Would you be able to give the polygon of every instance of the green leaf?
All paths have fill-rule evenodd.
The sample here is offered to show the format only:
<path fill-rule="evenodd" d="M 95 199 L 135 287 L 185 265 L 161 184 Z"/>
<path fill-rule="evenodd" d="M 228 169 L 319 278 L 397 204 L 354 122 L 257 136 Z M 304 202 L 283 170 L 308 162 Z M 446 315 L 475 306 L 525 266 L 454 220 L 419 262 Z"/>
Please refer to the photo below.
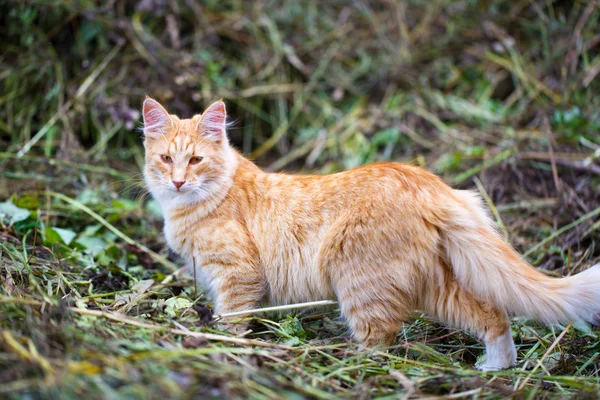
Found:
<path fill-rule="evenodd" d="M 306 333 L 300 321 L 297 317 L 293 317 L 288 315 L 286 319 L 281 322 L 281 327 L 286 334 L 292 337 L 296 337 L 302 339 L 306 338 Z"/>
<path fill-rule="evenodd" d="M 80 27 L 81 37 L 84 42 L 88 42 L 95 38 L 102 29 L 102 28 L 96 21 L 84 19 Z"/>
<path fill-rule="evenodd" d="M 0 221 L 6 224 L 11 225 L 17 222 L 23 221 L 27 219 L 30 215 L 31 211 L 15 206 L 12 202 L 8 201 L 6 202 L 0 203 Z"/>
<path fill-rule="evenodd" d="M 68 245 L 72 242 L 76 235 L 74 231 L 67 229 L 55 227 L 53 227 L 54 231 L 59 235 L 64 244 Z"/>
<path fill-rule="evenodd" d="M 100 265 L 108 266 L 109 265 L 115 264 L 115 268 L 116 267 L 124 271 L 127 267 L 127 254 L 121 249 L 116 245 L 113 244 L 104 248 L 99 254 L 96 262 Z"/>
<path fill-rule="evenodd" d="M 397 142 L 400 136 L 400 129 L 393 127 L 376 132 L 371 139 L 371 144 L 377 146 L 381 146 Z"/>
<path fill-rule="evenodd" d="M 587 322 L 580 320 L 573 323 L 573 328 L 581 332 L 591 336 L 596 336 L 593 331 L 591 327 Z"/>
<path fill-rule="evenodd" d="M 76 235 L 74 231 L 66 229 L 55 227 L 47 227 L 44 231 L 44 240 L 45 244 L 49 245 L 53 245 L 59 243 L 63 244 L 68 245 L 72 242 Z"/>
<path fill-rule="evenodd" d="M 88 225 L 83 231 L 80 235 L 81 237 L 88 236 L 92 236 L 96 235 L 98 231 L 102 228 L 102 225 L 98 224 L 94 224 L 96 225 Z"/>
<path fill-rule="evenodd" d="M 165 300 L 165 311 L 167 315 L 172 316 L 176 316 L 179 311 L 192 307 L 193 303 L 187 299 L 179 297 L 173 297 Z"/>
<path fill-rule="evenodd" d="M 30 210 L 35 210 L 40 207 L 39 206 L 40 201 L 38 197 L 36 197 L 28 195 L 29 196 L 24 196 L 20 198 L 16 201 L 16 205 L 21 208 L 24 208 Z"/>
<path fill-rule="evenodd" d="M 107 243 L 103 240 L 99 238 L 95 237 L 89 237 L 85 236 L 77 239 L 76 243 L 82 246 L 94 256 L 98 255 L 105 247 Z"/>
<path fill-rule="evenodd" d="M 132 211 L 137 209 L 139 208 L 139 204 L 133 201 L 126 199 L 118 199 L 112 201 L 112 207 L 118 210 Z"/>
<path fill-rule="evenodd" d="M 150 279 L 145 279 L 147 280 L 142 280 L 136 283 L 131 289 L 134 292 L 140 294 L 144 293 L 154 284 L 154 280 Z"/>

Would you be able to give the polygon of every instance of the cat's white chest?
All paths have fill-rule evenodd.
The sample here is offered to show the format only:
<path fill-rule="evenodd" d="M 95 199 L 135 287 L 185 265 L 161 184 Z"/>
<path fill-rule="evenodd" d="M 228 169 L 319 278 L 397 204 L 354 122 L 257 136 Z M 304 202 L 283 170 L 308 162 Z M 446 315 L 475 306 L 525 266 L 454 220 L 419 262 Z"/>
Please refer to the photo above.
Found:
<path fill-rule="evenodd" d="M 188 269 L 189 275 L 195 279 L 196 286 L 213 291 L 216 277 L 211 273 L 203 268 L 204 260 L 204 256 L 202 252 L 193 252 L 193 244 L 194 238 L 190 232 L 182 232 L 180 227 L 171 223 L 166 220 L 163 231 L 165 239 L 170 249 L 177 253 Z"/>
<path fill-rule="evenodd" d="M 185 256 L 181 252 L 182 248 L 182 244 L 177 241 L 173 226 L 173 224 L 166 220 L 164 226 L 163 231 L 166 242 L 170 249 L 181 256 Z"/>

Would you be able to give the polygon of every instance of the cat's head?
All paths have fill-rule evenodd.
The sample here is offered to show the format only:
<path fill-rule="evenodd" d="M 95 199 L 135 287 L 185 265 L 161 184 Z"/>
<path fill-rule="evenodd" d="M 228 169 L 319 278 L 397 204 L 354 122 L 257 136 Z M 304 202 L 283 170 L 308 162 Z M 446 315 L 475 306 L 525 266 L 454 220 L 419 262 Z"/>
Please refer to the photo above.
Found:
<path fill-rule="evenodd" d="M 143 105 L 145 161 L 144 175 L 145 181 L 152 195 L 163 204 L 179 204 L 200 202 L 218 195 L 229 187 L 236 164 L 235 152 L 229 145 L 226 134 L 226 109 L 223 101 L 218 101 L 209 106 L 204 112 L 189 119 L 180 119 L 174 115 L 170 115 L 163 106 L 153 99 L 147 98 Z"/>

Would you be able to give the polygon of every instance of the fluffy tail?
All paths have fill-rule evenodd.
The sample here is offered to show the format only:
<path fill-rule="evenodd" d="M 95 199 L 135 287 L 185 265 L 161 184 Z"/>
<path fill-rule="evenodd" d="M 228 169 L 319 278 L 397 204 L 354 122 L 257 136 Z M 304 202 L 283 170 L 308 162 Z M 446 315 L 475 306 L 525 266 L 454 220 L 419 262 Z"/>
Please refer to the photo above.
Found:
<path fill-rule="evenodd" d="M 458 281 L 483 299 L 490 301 L 504 308 L 510 314 L 531 317 L 549 324 L 579 320 L 597 323 L 600 315 L 600 264 L 574 276 L 557 279 L 548 277 L 531 267 L 493 228 L 494 224 L 487 214 L 478 195 L 468 191 L 455 191 L 458 202 L 448 205 L 443 236 L 446 253 Z"/>

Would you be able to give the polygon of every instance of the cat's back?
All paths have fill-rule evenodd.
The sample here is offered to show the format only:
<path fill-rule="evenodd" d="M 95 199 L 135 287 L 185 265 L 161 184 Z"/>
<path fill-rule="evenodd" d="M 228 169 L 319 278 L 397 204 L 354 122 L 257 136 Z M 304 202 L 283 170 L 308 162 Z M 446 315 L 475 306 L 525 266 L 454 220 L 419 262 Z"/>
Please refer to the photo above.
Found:
<path fill-rule="evenodd" d="M 267 174 L 266 179 L 271 181 L 272 185 L 265 185 L 272 194 L 273 189 L 284 198 L 304 196 L 312 202 L 332 205 L 336 207 L 348 205 L 353 202 L 368 199 L 375 199 L 384 200 L 389 197 L 397 202 L 403 196 L 417 201 L 435 194 L 448 194 L 453 190 L 437 176 L 423 168 L 412 164 L 389 162 L 378 162 L 327 175 L 305 175 Z"/>
<path fill-rule="evenodd" d="M 390 162 L 379 162 L 327 175 L 309 175 L 278 173 L 259 173 L 255 170 L 241 173 L 236 186 L 239 193 L 233 197 L 244 199 L 248 213 L 268 224 L 281 223 L 287 226 L 301 224 L 305 221 L 310 224 L 320 224 L 329 222 L 350 207 L 359 207 L 369 205 L 384 209 L 394 206 L 428 208 L 427 204 L 432 206 L 445 196 L 453 196 L 453 190 L 437 176 L 423 168 L 409 164 Z"/>

